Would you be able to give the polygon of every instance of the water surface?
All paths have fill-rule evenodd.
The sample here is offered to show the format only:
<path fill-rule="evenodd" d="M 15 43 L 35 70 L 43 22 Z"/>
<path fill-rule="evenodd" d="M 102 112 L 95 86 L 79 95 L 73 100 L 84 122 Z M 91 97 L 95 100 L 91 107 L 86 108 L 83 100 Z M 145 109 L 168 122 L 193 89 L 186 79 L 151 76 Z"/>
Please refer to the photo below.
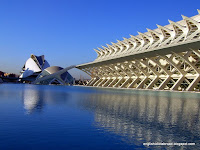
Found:
<path fill-rule="evenodd" d="M 199 143 L 200 139 L 200 94 L 196 93 L 187 93 L 163 91 L 131 90 L 108 89 L 83 87 L 61 86 L 54 86 L 19 84 L 0 84 L 0 150 L 31 149 L 43 150 L 68 149 L 100 149 L 111 149 L 115 150 L 120 149 L 200 149 Z M 142 144 L 147 142 L 156 143 L 195 143 L 195 146 L 145 146 Z"/>

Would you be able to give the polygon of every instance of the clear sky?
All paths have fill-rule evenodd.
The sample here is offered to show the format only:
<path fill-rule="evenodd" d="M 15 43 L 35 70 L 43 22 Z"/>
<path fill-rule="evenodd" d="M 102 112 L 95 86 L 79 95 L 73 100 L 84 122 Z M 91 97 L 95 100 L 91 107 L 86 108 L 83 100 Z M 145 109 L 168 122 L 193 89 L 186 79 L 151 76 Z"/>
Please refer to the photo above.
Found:
<path fill-rule="evenodd" d="M 105 46 L 111 42 L 117 42 L 116 40 L 122 40 L 122 37 L 130 38 L 129 34 L 137 35 L 137 31 L 142 32 L 146 32 L 146 28 L 153 29 L 157 28 L 156 24 L 163 25 L 163 26 L 169 24 L 168 19 L 175 21 L 182 20 L 181 14 L 190 17 L 197 14 L 197 9 L 200 9 L 200 0 L 170 0 L 164 1 L 142 0 L 0 0 L 0 71 L 19 73 L 25 62 L 29 58 L 31 54 L 40 55 L 44 54 L 51 66 L 57 66 L 66 67 L 72 65 L 76 65 L 93 61 L 97 55 L 93 49 L 98 47 Z M 75 69 L 70 72 L 75 77 L 80 77 L 80 72 Z"/>

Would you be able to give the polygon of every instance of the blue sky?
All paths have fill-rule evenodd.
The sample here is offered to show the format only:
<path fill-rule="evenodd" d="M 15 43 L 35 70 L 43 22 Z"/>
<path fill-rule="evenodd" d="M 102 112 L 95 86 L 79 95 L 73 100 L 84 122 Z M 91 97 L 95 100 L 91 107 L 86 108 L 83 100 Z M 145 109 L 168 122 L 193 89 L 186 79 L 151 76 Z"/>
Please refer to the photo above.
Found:
<path fill-rule="evenodd" d="M 98 47 L 105 46 L 111 42 L 116 42 L 117 39 L 122 41 L 122 37 L 130 38 L 128 34 L 137 35 L 137 31 L 142 32 L 146 32 L 146 28 L 153 29 L 157 28 L 156 24 L 163 25 L 163 26 L 169 24 L 168 19 L 175 21 L 182 20 L 181 14 L 190 17 L 197 14 L 197 9 L 200 9 L 200 0 L 186 0 L 150 1 L 145 0 L 141 1 L 129 0 L 0 0 L 0 70 L 7 72 L 19 73 L 26 60 L 30 57 L 31 54 L 40 55 L 45 55 L 45 57 L 52 66 L 57 66 L 66 67 L 71 65 L 75 65 L 93 61 L 96 57 L 96 54 L 93 49 Z M 70 72 L 75 77 L 80 77 L 81 72 L 75 69 Z"/>

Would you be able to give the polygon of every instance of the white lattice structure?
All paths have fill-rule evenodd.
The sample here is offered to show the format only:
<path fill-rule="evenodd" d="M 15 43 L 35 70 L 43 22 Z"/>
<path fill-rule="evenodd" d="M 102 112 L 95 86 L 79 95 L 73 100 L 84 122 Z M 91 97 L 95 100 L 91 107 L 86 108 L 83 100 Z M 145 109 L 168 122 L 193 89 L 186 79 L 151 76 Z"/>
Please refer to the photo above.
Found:
<path fill-rule="evenodd" d="M 79 65 L 78 68 L 89 74 L 92 78 L 87 85 L 90 86 L 111 87 L 130 88 L 134 88 L 168 90 L 177 90 L 198 91 L 200 88 L 200 21 L 200 10 L 198 10 L 198 15 L 191 17 L 182 16 L 183 20 L 177 22 L 169 21 L 169 25 L 164 26 L 156 25 L 159 27 L 155 30 L 147 29 L 149 31 L 145 33 L 138 32 L 138 36 L 132 36 L 116 43 L 112 43 L 112 45 L 103 46 L 97 50 L 95 49 L 98 55 L 96 60 L 90 63 Z"/>

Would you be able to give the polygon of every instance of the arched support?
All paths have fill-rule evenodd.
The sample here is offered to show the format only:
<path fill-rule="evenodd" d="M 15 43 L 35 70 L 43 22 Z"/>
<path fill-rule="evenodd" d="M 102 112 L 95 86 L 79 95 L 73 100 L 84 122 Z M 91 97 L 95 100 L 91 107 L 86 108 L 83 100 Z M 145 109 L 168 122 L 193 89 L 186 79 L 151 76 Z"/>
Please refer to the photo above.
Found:
<path fill-rule="evenodd" d="M 137 36 L 130 35 L 130 38 L 125 38 L 121 41 L 117 40 L 117 43 L 112 43 L 112 45 L 107 45 L 107 47 L 99 48 L 96 51 L 98 56 L 95 61 L 87 64 L 83 64 L 80 68 L 92 77 L 92 78 L 87 85 L 109 87 L 134 88 L 154 89 L 165 90 L 189 90 L 187 91 L 197 90 L 193 88 L 199 88 L 200 62 L 200 26 L 199 19 L 200 15 L 192 17 L 187 17 L 183 16 L 183 20 L 177 22 L 169 21 L 169 25 L 164 26 L 156 25 L 159 27 L 155 30 L 147 29 L 148 32 L 142 33 L 138 32 Z"/>
<path fill-rule="evenodd" d="M 193 91 L 195 87 L 200 80 L 200 75 L 198 75 L 191 83 L 187 88 L 186 91 Z"/>

